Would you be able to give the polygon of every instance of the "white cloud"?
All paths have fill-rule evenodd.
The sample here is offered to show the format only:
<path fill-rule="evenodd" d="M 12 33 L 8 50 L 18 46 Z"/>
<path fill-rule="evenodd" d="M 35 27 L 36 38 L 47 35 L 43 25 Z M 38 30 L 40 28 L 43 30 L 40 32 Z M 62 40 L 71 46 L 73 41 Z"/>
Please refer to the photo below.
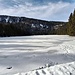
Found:
<path fill-rule="evenodd" d="M 22 5 L 23 4 L 15 5 L 12 7 L 5 8 L 4 6 L 0 4 L 0 11 L 1 9 L 0 14 L 3 15 L 9 15 L 22 16 L 28 17 L 41 19 L 48 20 L 67 20 L 69 15 L 71 11 L 73 11 L 75 4 L 75 3 L 70 4 L 72 3 L 57 2 L 59 3 L 48 3 L 47 5 L 43 5 L 39 6 L 32 5 L 32 3 L 27 3 L 26 1 L 26 3 Z M 15 1 L 17 0 L 13 0 Z"/>

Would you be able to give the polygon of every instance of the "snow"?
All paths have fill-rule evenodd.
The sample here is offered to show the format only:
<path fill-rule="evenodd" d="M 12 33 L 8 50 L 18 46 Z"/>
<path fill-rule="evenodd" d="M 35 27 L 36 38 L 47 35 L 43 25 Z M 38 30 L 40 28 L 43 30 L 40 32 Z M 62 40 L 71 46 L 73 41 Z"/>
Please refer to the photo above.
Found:
<path fill-rule="evenodd" d="M 75 65 L 74 67 L 75 63 L 75 37 L 71 37 L 67 35 L 41 35 L 37 36 L 29 36 L 13 37 L 1 37 L 0 40 L 0 75 L 53 75 L 51 74 L 56 75 L 72 75 L 70 74 L 71 72 L 72 74 L 73 75 L 75 75 Z M 66 66 L 66 70 L 65 68 Z M 72 66 L 69 66 L 70 65 Z"/>
<path fill-rule="evenodd" d="M 9 20 L 9 17 L 8 17 L 5 19 L 6 21 L 7 24 Z"/>
<path fill-rule="evenodd" d="M 75 63 L 74 62 L 70 62 L 72 63 L 62 64 L 53 66 L 44 68 L 42 69 L 32 71 L 25 73 L 21 73 L 21 75 L 75 75 Z M 20 73 L 16 74 L 16 75 L 20 75 L 18 74 Z"/>
<path fill-rule="evenodd" d="M 40 25 L 43 29 L 43 25 L 41 24 Z"/>
<path fill-rule="evenodd" d="M 33 23 L 31 27 L 35 28 L 36 27 Z"/>

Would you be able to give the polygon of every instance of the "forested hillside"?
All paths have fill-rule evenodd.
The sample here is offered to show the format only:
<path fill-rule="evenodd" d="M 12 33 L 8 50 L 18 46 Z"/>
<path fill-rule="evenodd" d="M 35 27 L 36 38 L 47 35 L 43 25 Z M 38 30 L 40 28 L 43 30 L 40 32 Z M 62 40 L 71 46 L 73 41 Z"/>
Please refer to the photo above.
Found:
<path fill-rule="evenodd" d="M 33 35 L 42 35 L 53 34 L 57 34 L 56 31 L 59 27 L 64 25 L 67 23 L 63 22 L 51 21 L 47 21 L 41 20 L 30 18 L 22 17 L 8 16 L 4 15 L 0 15 L 0 36 L 3 36 L 1 37 L 6 36 L 18 36 Z"/>

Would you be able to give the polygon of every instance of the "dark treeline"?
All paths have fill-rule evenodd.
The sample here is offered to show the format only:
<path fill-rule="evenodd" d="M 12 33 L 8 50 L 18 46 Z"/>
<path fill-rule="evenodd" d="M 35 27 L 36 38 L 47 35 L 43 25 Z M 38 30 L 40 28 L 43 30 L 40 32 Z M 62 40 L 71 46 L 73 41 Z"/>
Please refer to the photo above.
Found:
<path fill-rule="evenodd" d="M 61 22 L 51 21 L 47 21 L 35 19 L 23 17 L 17 17 L 9 16 L 1 15 L 0 18 L 0 36 L 2 37 L 9 36 L 7 37 L 12 36 L 19 36 L 34 35 L 48 35 L 52 34 L 50 35 L 57 34 L 58 33 L 57 29 L 59 29 L 59 27 L 64 25 L 65 27 L 65 22 Z M 64 34 L 64 31 L 63 32 Z"/>
<path fill-rule="evenodd" d="M 0 36 L 4 37 L 7 36 L 19 36 L 30 35 L 30 29 L 29 31 L 30 27 L 29 25 L 25 25 L 25 27 L 22 23 L 21 25 L 17 23 L 14 24 L 10 23 L 12 24 L 8 23 L 9 24 L 0 23 Z"/>

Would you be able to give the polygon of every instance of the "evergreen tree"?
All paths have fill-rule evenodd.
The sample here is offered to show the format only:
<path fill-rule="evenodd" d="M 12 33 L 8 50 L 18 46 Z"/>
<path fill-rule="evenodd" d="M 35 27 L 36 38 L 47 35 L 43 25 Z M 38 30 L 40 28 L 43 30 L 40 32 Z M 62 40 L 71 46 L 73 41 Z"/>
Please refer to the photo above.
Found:
<path fill-rule="evenodd" d="M 74 37 L 75 35 L 75 11 L 74 9 L 73 17 L 72 18 L 72 22 L 73 28 L 72 31 Z"/>
<path fill-rule="evenodd" d="M 75 9 L 74 12 L 70 14 L 68 25 L 68 27 L 67 31 L 70 36 L 75 36 Z"/>
<path fill-rule="evenodd" d="M 73 17 L 71 12 L 69 19 L 67 32 L 69 35 L 72 35 L 72 31 L 73 27 L 72 22 L 72 17 Z"/>

